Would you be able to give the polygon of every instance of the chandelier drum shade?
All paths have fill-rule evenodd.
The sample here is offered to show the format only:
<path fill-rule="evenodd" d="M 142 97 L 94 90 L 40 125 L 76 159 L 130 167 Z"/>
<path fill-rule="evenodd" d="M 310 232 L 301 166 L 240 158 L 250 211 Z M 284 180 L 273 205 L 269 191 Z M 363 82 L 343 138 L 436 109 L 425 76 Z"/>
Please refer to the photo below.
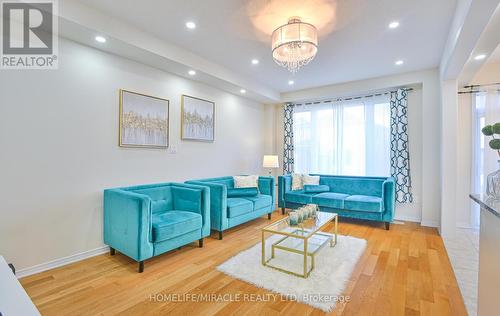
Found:
<path fill-rule="evenodd" d="M 293 73 L 295 73 L 302 67 L 309 63 L 315 56 L 317 52 L 318 39 L 316 26 L 303 22 L 297 16 L 289 19 L 288 23 L 277 28 L 272 34 L 272 51 L 273 57 L 277 64 L 286 68 Z"/>

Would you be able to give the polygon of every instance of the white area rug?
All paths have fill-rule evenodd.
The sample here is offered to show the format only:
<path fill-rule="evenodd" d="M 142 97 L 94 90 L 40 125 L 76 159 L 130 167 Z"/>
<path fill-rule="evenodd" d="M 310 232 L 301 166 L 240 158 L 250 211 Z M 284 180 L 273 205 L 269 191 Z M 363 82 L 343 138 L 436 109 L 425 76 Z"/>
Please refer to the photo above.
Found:
<path fill-rule="evenodd" d="M 366 248 L 366 240 L 339 235 L 337 244 L 333 249 L 326 245 L 316 255 L 315 268 L 307 279 L 287 274 L 262 265 L 261 260 L 262 249 L 261 242 L 233 257 L 217 267 L 219 271 L 238 279 L 280 294 L 280 298 L 296 300 L 328 312 L 334 309 L 337 302 L 346 299 L 341 296 L 357 262 Z M 276 258 L 271 261 L 274 266 L 286 267 L 290 270 L 298 271 L 302 268 L 303 256 L 276 249 Z M 271 256 L 271 243 L 281 237 L 273 236 L 266 240 L 266 255 Z"/>

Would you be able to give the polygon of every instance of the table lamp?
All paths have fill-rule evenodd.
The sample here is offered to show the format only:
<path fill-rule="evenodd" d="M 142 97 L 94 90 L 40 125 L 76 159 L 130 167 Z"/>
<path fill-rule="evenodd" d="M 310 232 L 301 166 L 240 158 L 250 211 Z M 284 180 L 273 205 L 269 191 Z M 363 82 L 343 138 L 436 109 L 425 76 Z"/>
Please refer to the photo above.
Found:
<path fill-rule="evenodd" d="M 263 167 L 269 169 L 269 176 L 272 176 L 272 171 L 271 169 L 279 168 L 279 163 L 278 156 L 276 155 L 264 155 L 263 160 Z"/>

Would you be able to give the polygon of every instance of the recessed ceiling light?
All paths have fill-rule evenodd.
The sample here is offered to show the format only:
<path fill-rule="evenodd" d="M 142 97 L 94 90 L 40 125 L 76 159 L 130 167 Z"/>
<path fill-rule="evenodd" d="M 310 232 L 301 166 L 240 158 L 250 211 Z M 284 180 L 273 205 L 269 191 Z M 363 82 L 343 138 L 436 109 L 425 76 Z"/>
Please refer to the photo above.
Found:
<path fill-rule="evenodd" d="M 188 74 L 192 76 L 196 75 L 196 71 L 192 70 L 190 70 L 189 69 Z"/>
<path fill-rule="evenodd" d="M 394 64 L 399 66 L 404 64 L 404 61 L 403 60 L 399 60 L 395 62 L 396 63 Z"/>
<path fill-rule="evenodd" d="M 394 21 L 389 24 L 389 28 L 394 29 L 398 27 L 399 26 L 399 22 L 395 21 Z"/>
<path fill-rule="evenodd" d="M 241 88 L 240 93 L 245 94 L 246 92 L 246 90 L 244 89 L 242 89 Z"/>
<path fill-rule="evenodd" d="M 294 83 L 294 81 L 293 80 L 289 80 L 288 83 L 288 85 L 293 85 Z"/>
<path fill-rule="evenodd" d="M 186 27 L 189 29 L 194 29 L 196 28 L 196 24 L 194 22 L 190 21 L 188 22 L 186 22 Z"/>
<path fill-rule="evenodd" d="M 106 38 L 102 36 L 97 36 L 96 35 L 95 40 L 100 43 L 104 43 L 106 42 Z"/>
<path fill-rule="evenodd" d="M 485 54 L 481 54 L 476 56 L 473 58 L 476 60 L 481 60 L 486 58 L 486 55 Z"/>
<path fill-rule="evenodd" d="M 257 59 L 252 59 L 251 62 L 254 66 L 255 65 L 259 64 L 259 60 Z"/>

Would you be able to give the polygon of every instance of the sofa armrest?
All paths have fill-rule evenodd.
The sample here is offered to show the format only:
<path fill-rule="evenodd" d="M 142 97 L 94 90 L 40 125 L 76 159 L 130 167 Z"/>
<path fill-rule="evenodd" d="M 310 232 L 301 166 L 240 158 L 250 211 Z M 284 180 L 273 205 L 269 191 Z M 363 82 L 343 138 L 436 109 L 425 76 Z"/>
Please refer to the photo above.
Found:
<path fill-rule="evenodd" d="M 153 249 L 151 231 L 151 201 L 148 196 L 136 193 L 118 189 L 104 190 L 104 243 L 114 248 L 137 261 L 141 261 L 153 256 Z"/>
<path fill-rule="evenodd" d="M 261 194 L 270 195 L 272 198 L 272 205 L 274 206 L 276 202 L 275 183 L 275 181 L 274 177 L 266 176 L 259 176 L 258 183 L 258 188 Z"/>
<path fill-rule="evenodd" d="M 278 177 L 278 206 L 283 208 L 284 206 L 285 208 L 285 193 L 292 190 L 291 189 L 292 183 L 292 179 L 291 175 L 284 175 Z"/>
<path fill-rule="evenodd" d="M 210 231 L 210 188 L 206 186 L 195 185 L 191 184 L 176 184 L 172 185 L 173 209 L 198 213 L 202 216 L 202 235 L 205 236 L 209 235 Z"/>
<path fill-rule="evenodd" d="M 192 184 L 200 186 L 204 186 L 209 188 L 210 196 L 210 224 L 212 228 L 221 231 L 227 228 L 228 224 L 227 211 L 227 189 L 226 185 L 218 183 L 205 182 L 201 181 L 186 181 L 185 184 Z"/>
<path fill-rule="evenodd" d="M 384 206 L 384 210 L 383 219 L 386 222 L 390 222 L 393 220 L 395 212 L 395 179 L 391 177 L 386 180 L 383 183 L 382 198 Z"/>

